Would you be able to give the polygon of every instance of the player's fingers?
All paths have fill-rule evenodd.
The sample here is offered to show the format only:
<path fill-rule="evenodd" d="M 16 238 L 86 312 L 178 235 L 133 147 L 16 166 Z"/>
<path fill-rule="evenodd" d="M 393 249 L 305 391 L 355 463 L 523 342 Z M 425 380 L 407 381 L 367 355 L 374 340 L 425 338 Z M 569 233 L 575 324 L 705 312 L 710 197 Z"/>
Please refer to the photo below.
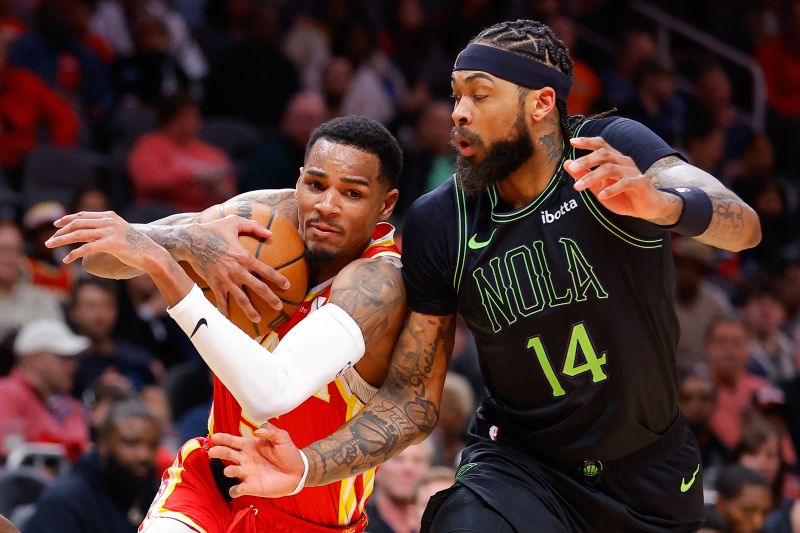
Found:
<path fill-rule="evenodd" d="M 625 177 L 605 188 L 598 193 L 598 199 L 602 200 L 610 198 L 622 193 L 638 187 L 641 185 L 641 180 L 648 178 L 640 177 Z"/>
<path fill-rule="evenodd" d="M 288 279 L 273 268 L 265 263 L 253 257 L 249 270 L 257 275 L 261 280 L 278 288 L 286 291 L 290 286 L 290 283 Z"/>
<path fill-rule="evenodd" d="M 85 229 L 81 230 L 77 230 L 67 234 L 56 237 L 55 236 L 48 239 L 45 243 L 46 247 L 50 248 L 54 248 L 65 245 L 79 243 L 96 241 L 104 236 L 102 231 L 95 229 Z"/>
<path fill-rule="evenodd" d="M 211 435 L 211 441 L 215 446 L 209 450 L 209 454 L 217 447 L 221 453 L 224 449 L 241 450 L 244 444 L 244 437 L 224 433 L 216 433 L 216 432 Z M 221 459 L 226 458 L 221 456 L 214 456 Z"/>
<path fill-rule="evenodd" d="M 590 188 L 603 180 L 617 180 L 623 177 L 622 173 L 623 168 L 618 165 L 607 163 L 596 168 L 584 176 L 579 180 L 575 182 L 573 186 L 575 190 L 580 191 Z"/>
<path fill-rule="evenodd" d="M 87 243 L 71 251 L 63 258 L 62 262 L 65 264 L 69 264 L 73 262 L 78 259 L 82 258 L 93 253 L 98 253 L 96 252 L 101 251 L 97 243 L 93 242 L 91 243 Z"/>
<path fill-rule="evenodd" d="M 586 150 L 592 150 L 607 149 L 619 153 L 619 152 L 612 147 L 603 137 L 597 136 L 593 137 L 574 137 L 569 140 L 571 145 L 576 148 Z"/>
<path fill-rule="evenodd" d="M 229 495 L 233 498 L 237 498 L 243 496 L 251 494 L 246 490 L 248 485 L 245 481 L 240 484 L 232 486 L 229 490 Z"/>
<path fill-rule="evenodd" d="M 255 436 L 273 443 L 278 443 L 287 440 L 288 436 L 287 432 L 267 422 L 266 422 L 254 432 Z"/>
<path fill-rule="evenodd" d="M 238 217 L 238 233 L 246 233 L 258 238 L 267 239 L 272 236 L 272 232 L 256 221 Z"/>
<path fill-rule="evenodd" d="M 251 322 L 257 323 L 261 321 L 261 316 L 252 304 L 248 296 L 242 287 L 238 286 L 232 286 L 228 294 L 233 300 L 242 310 Z"/>
<path fill-rule="evenodd" d="M 51 237 L 57 237 L 74 231 L 80 229 L 90 229 L 108 225 L 112 219 L 104 218 L 93 218 L 89 219 L 76 219 L 65 225 L 60 227 Z"/>
<path fill-rule="evenodd" d="M 80 211 L 82 212 L 72 213 L 60 218 L 54 222 L 55 226 L 60 228 L 77 219 L 87 219 L 110 218 L 117 216 L 115 212 L 111 211 L 96 212 L 86 211 Z"/>
<path fill-rule="evenodd" d="M 228 301 L 228 289 L 225 287 L 209 281 L 209 287 L 214 295 L 214 302 L 217 308 L 223 316 L 227 317 L 229 316 Z"/>
<path fill-rule="evenodd" d="M 280 310 L 283 304 L 279 297 L 262 281 L 255 275 L 248 273 L 243 281 L 244 285 L 257 295 L 271 307 L 276 310 Z"/>
<path fill-rule="evenodd" d="M 605 148 L 600 148 L 592 152 L 569 162 L 565 162 L 564 167 L 573 177 L 580 176 L 587 171 L 606 163 L 623 164 L 627 162 L 625 156 L 611 149 Z"/>
<path fill-rule="evenodd" d="M 244 469 L 237 464 L 229 465 L 224 468 L 223 472 L 226 477 L 233 478 L 237 478 L 242 477 Z"/>

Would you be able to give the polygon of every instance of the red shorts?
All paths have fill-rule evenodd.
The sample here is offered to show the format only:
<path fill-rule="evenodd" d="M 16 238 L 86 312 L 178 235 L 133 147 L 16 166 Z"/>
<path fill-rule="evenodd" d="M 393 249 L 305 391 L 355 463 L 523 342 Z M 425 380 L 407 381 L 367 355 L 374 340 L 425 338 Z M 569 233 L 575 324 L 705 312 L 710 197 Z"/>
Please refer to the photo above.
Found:
<path fill-rule="evenodd" d="M 213 476 L 207 452 L 207 438 L 196 438 L 185 443 L 179 451 L 173 465 L 164 472 L 160 487 L 139 530 L 143 529 L 151 520 L 163 517 L 175 519 L 202 533 L 361 533 L 366 529 L 367 518 L 364 513 L 356 523 L 348 526 L 324 526 L 308 522 L 298 517 L 288 514 L 273 506 L 268 498 L 246 498 L 235 500 L 233 506 L 223 498 Z"/>

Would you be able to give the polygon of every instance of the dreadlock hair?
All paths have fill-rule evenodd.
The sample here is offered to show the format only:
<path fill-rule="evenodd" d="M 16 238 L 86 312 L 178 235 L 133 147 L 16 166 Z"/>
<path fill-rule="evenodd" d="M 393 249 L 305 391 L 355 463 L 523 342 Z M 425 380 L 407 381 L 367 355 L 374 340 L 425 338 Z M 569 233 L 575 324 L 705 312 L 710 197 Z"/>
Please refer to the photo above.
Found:
<path fill-rule="evenodd" d="M 508 51 L 539 62 L 549 66 L 572 78 L 573 74 L 573 64 L 568 48 L 555 34 L 552 29 L 543 23 L 532 20 L 521 19 L 514 21 L 504 21 L 486 28 L 469 42 L 485 44 Z M 558 99 L 555 104 L 559 113 L 560 125 L 565 141 L 569 138 L 577 125 L 585 119 L 580 115 L 568 116 L 565 101 Z"/>

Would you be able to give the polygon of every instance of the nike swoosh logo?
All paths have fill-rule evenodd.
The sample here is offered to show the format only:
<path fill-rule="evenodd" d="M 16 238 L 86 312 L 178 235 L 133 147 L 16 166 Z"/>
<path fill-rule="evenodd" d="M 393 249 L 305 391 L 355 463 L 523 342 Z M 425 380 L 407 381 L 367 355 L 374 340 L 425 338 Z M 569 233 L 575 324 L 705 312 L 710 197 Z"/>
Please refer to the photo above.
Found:
<path fill-rule="evenodd" d="M 191 339 L 201 326 L 206 325 L 204 326 L 208 327 L 208 324 L 206 319 L 205 318 L 201 318 L 197 323 L 193 331 L 190 336 L 190 340 Z"/>
<path fill-rule="evenodd" d="M 683 477 L 680 488 L 682 493 L 686 493 L 693 485 L 696 479 L 696 477 L 700 470 L 701 465 L 699 463 L 692 475 L 691 479 L 687 483 Z"/>
<path fill-rule="evenodd" d="M 468 243 L 469 248 L 474 250 L 481 249 L 487 246 L 491 241 L 495 233 L 497 228 L 494 228 L 492 232 L 489 236 L 485 241 L 477 241 L 477 234 L 473 234 Z"/>

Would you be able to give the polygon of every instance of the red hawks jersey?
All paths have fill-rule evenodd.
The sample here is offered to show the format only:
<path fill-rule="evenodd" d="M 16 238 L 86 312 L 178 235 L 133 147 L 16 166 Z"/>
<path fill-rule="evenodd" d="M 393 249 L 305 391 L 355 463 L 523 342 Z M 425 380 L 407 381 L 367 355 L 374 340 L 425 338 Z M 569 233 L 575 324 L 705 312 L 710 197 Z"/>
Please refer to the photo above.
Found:
<path fill-rule="evenodd" d="M 375 471 L 373 469 L 359 475 L 321 487 L 306 487 L 297 495 L 269 500 L 272 505 L 290 514 L 320 525 L 345 526 L 358 520 L 373 489 Z M 362 409 L 364 405 L 350 390 L 345 380 L 339 377 L 321 389 L 292 411 L 270 420 L 272 424 L 287 431 L 300 449 L 332 433 Z M 251 436 L 263 421 L 253 421 L 246 418 L 235 398 L 216 377 L 214 387 L 214 400 L 209 425 L 209 433 L 220 432 Z M 327 302 L 333 282 L 333 278 L 308 291 L 304 301 L 288 321 L 264 338 L 261 343 L 271 351 L 277 346 L 279 339 L 300 321 Z M 368 258 L 384 256 L 401 257 L 394 240 L 394 227 L 387 223 L 377 223 L 372 239 L 360 258 Z M 249 505 L 248 498 L 239 498 L 233 501 L 235 506 Z"/>

